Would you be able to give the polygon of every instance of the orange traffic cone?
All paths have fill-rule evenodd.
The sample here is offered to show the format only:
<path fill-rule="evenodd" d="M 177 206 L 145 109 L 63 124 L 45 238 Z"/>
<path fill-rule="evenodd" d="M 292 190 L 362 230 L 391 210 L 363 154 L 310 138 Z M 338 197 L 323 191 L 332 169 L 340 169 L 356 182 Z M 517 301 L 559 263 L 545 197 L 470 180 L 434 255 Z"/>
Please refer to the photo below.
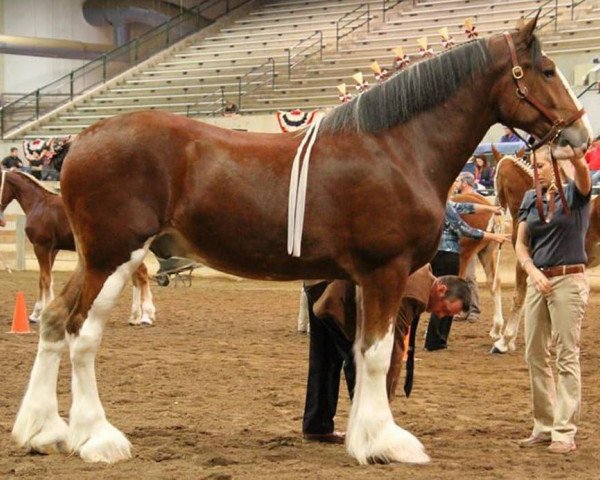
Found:
<path fill-rule="evenodd" d="M 407 330 L 407 332 L 404 339 L 404 348 L 403 361 L 406 362 L 408 358 L 410 331 L 411 327 L 409 326 Z"/>
<path fill-rule="evenodd" d="M 31 333 L 29 326 L 29 323 L 27 311 L 24 294 L 23 292 L 17 292 L 15 306 L 11 331 L 10 333 L 15 333 L 20 334 L 27 333 Z"/>

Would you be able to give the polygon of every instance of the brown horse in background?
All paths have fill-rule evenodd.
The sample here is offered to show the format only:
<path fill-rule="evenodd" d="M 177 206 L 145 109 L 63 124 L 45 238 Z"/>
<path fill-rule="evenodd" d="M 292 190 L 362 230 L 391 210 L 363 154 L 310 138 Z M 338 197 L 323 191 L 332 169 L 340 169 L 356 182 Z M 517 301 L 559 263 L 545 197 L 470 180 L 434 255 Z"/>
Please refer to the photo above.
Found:
<path fill-rule="evenodd" d="M 18 202 L 26 216 L 25 232 L 32 245 L 40 268 L 39 287 L 39 294 L 30 318 L 31 322 L 37 322 L 44 308 L 54 297 L 53 290 L 52 269 L 56 256 L 60 250 L 75 251 L 75 241 L 65 211 L 62 199 L 57 193 L 50 190 L 35 178 L 23 172 L 12 172 L 4 171 L 2 175 L 0 191 L 0 214 L 14 199 Z M 131 314 L 128 322 L 133 325 L 151 325 L 155 318 L 155 308 L 153 304 L 146 266 L 142 263 L 131 277 L 134 288 Z"/>
<path fill-rule="evenodd" d="M 492 320 L 492 327 L 489 334 L 494 339 L 498 339 L 504 323 L 502 311 L 501 290 L 501 283 L 496 261 L 499 254 L 499 243 L 489 240 L 477 240 L 464 237 L 460 239 L 460 267 L 459 276 L 465 278 L 468 265 L 472 258 L 476 255 L 486 275 L 486 284 L 492 296 L 494 304 L 494 310 Z M 498 233 L 503 229 L 501 217 L 490 212 L 478 212 L 478 213 L 461 216 L 471 227 Z M 456 194 L 451 199 L 457 202 L 467 202 L 486 205 L 492 205 L 485 197 L 477 193 Z"/>
<path fill-rule="evenodd" d="M 401 461 L 422 464 L 430 459 L 418 439 L 395 423 L 386 396 L 386 377 L 393 345 L 393 326 L 408 275 L 429 261 L 437 250 L 447 193 L 471 153 L 494 122 L 520 128 L 541 138 L 554 131 L 553 151 L 559 159 L 583 152 L 591 142 L 591 129 L 575 98 L 534 35 L 536 19 L 514 33 L 475 40 L 412 66 L 326 115 L 311 152 L 301 256 L 288 256 L 288 212 L 291 165 L 303 137 L 298 134 L 261 134 L 227 130 L 164 112 L 150 111 L 120 115 L 98 122 L 77 135 L 61 172 L 61 189 L 78 248 L 81 263 L 62 292 L 43 312 L 39 347 L 27 390 L 12 430 L 19 445 L 41 452 L 65 450 L 78 453 L 84 460 L 113 462 L 130 457 L 130 443 L 106 418 L 97 390 L 94 361 L 106 322 L 129 275 L 139 266 L 155 236 L 168 231 L 174 241 L 208 266 L 245 277 L 278 280 L 319 279 L 348 279 L 359 285 L 359 317 L 355 346 L 357 381 L 346 435 L 346 449 L 359 463 Z M 59 416 L 55 391 L 61 351 L 68 345 L 72 362 L 73 400 L 68 426 Z M 525 83 L 543 110 L 526 103 L 515 91 L 515 82 Z"/>
<path fill-rule="evenodd" d="M 534 187 L 534 181 L 532 165 L 528 160 L 521 156 L 502 156 L 497 150 L 493 149 L 494 156 L 498 162 L 495 177 L 495 186 L 498 203 L 510 212 L 512 223 L 512 244 L 515 245 L 518 225 L 518 211 L 526 192 Z M 523 314 L 524 301 L 527 287 L 526 283 L 527 277 L 518 260 L 515 264 L 515 291 L 509 320 L 505 327 L 501 337 L 494 343 L 491 353 L 504 353 L 516 350 L 516 339 Z M 600 197 L 596 197 L 591 201 L 590 218 L 589 228 L 586 235 L 586 251 L 588 258 L 588 266 L 592 267 L 600 264 Z"/>

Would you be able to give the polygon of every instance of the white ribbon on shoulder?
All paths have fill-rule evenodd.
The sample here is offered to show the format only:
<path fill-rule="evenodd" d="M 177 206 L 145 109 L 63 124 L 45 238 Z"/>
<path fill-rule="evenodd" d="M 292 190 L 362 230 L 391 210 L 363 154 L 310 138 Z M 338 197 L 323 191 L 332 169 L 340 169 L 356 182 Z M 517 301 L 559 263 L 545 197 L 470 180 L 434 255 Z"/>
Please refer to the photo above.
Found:
<path fill-rule="evenodd" d="M 304 218 L 306 195 L 308 170 L 311 151 L 316 140 L 320 124 L 324 116 L 320 114 L 307 129 L 304 137 L 298 148 L 292 165 L 289 194 L 288 209 L 288 239 L 287 246 L 288 254 L 300 258 Z M 308 145 L 302 158 L 302 153 L 307 143 Z"/>

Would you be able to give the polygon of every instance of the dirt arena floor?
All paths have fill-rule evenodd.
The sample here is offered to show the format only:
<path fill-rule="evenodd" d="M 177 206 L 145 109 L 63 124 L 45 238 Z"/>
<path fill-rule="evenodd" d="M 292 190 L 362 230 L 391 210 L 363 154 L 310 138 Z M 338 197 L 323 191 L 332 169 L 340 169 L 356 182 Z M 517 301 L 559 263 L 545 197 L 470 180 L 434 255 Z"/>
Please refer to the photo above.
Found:
<path fill-rule="evenodd" d="M 158 316 L 154 328 L 134 328 L 126 325 L 131 294 L 128 289 L 106 331 L 97 364 L 100 394 L 109 420 L 126 434 L 133 445 L 133 459 L 113 465 L 86 464 L 76 456 L 40 456 L 27 454 L 12 443 L 9 433 L 29 376 L 37 345 L 37 333 L 19 336 L 8 334 L 16 290 L 24 290 L 31 310 L 37 282 L 36 272 L 0 274 L 0 281 L 0 478 L 121 479 L 361 479 L 598 479 L 600 446 L 600 291 L 594 291 L 583 328 L 583 409 L 578 438 L 579 450 L 568 456 L 554 456 L 542 450 L 520 450 L 515 441 L 528 435 L 531 427 L 528 376 L 523 357 L 522 333 L 519 338 L 518 352 L 504 356 L 488 355 L 491 343 L 488 337 L 491 303 L 489 294 L 482 291 L 483 320 L 480 324 L 455 323 L 449 351 L 428 353 L 418 349 L 415 386 L 410 400 L 398 396 L 392 405 L 397 422 L 422 440 L 433 460 L 428 466 L 385 465 L 359 466 L 345 454 L 343 447 L 302 442 L 300 434 L 307 364 L 307 337 L 295 332 L 300 283 L 272 283 L 218 279 L 195 279 L 193 288 L 154 287 Z M 68 356 L 64 354 L 59 381 L 59 403 L 62 416 L 68 417 L 70 388 Z M 349 408 L 346 392 L 342 391 L 338 427 L 344 430 Z M 507 313 L 512 289 L 503 294 Z M 57 288 L 66 280 L 67 274 L 57 274 Z M 422 321 L 419 337 L 420 348 L 425 325 Z"/>

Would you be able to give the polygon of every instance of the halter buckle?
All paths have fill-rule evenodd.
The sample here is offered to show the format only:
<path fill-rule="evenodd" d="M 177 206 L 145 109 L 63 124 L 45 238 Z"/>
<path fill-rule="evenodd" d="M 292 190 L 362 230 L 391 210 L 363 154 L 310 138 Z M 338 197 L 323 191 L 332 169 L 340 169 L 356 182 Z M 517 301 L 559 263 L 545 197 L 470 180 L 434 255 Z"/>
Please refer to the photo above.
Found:
<path fill-rule="evenodd" d="M 512 74 L 513 78 L 518 80 L 523 78 L 524 74 L 522 67 L 517 65 L 512 68 Z"/>

